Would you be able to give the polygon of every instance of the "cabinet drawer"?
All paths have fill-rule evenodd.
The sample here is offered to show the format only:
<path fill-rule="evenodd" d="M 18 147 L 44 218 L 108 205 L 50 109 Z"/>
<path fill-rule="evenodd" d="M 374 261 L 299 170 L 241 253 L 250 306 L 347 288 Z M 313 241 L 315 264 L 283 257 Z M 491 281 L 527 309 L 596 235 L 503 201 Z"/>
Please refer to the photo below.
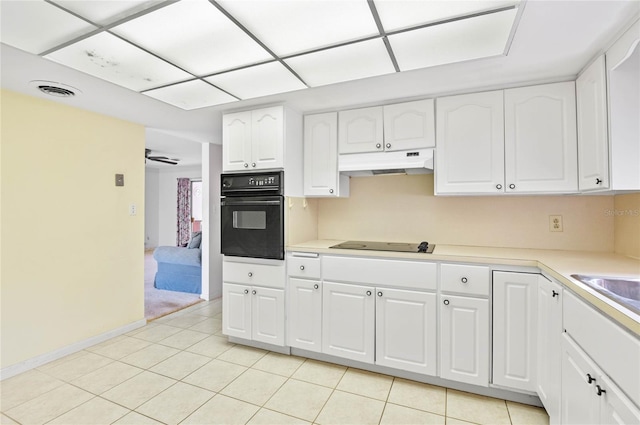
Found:
<path fill-rule="evenodd" d="M 390 260 L 371 258 L 359 258 L 324 256 L 322 263 L 322 276 L 324 280 L 359 283 L 371 285 L 382 285 L 396 287 L 435 290 L 437 286 L 437 265 L 434 263 L 418 261 Z"/>
<path fill-rule="evenodd" d="M 566 331 L 578 344 L 619 387 L 634 400 L 640 400 L 640 340 L 629 333 L 613 322 L 601 313 L 585 303 L 571 292 L 563 290 L 563 321 Z"/>
<path fill-rule="evenodd" d="M 276 265 L 259 264 L 223 261 L 223 282 L 238 283 L 252 285 L 257 285 L 266 287 L 281 288 L 285 288 L 285 270 L 284 263 Z"/>
<path fill-rule="evenodd" d="M 443 291 L 475 295 L 489 295 L 490 281 L 490 272 L 488 267 L 482 266 L 477 266 L 450 264 L 441 264 L 441 290 Z"/>
<path fill-rule="evenodd" d="M 316 258 L 303 256 L 298 256 L 289 254 L 287 258 L 287 272 L 288 276 L 313 279 L 320 279 L 321 272 L 320 263 L 320 258 L 318 255 Z"/>

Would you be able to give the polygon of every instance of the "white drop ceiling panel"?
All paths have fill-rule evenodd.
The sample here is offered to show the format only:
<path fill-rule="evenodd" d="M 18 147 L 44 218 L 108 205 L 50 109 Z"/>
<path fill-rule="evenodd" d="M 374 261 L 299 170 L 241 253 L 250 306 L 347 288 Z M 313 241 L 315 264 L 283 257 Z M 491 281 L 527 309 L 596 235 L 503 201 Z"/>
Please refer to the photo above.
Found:
<path fill-rule="evenodd" d="M 408 27 L 450 19 L 456 17 L 473 14 L 491 9 L 512 6 L 518 4 L 520 0 L 496 0 L 492 1 L 482 0 L 398 0 L 391 1 L 387 0 L 376 0 L 375 4 L 385 31 L 389 32 L 394 30 L 403 29 Z"/>
<path fill-rule="evenodd" d="M 225 73 L 206 78 L 206 80 L 242 99 L 252 98 L 302 89 L 307 87 L 279 62 L 272 62 L 264 64 Z"/>
<path fill-rule="evenodd" d="M 301 77 L 311 87 L 370 77 L 395 72 L 394 68 L 383 41 L 379 38 L 299 56 L 285 60 Z"/>
<path fill-rule="evenodd" d="M 238 100 L 226 93 L 200 80 L 194 80 L 158 89 L 148 91 L 143 93 L 146 95 L 178 107 L 187 110 L 216 105 L 232 102 Z"/>
<path fill-rule="evenodd" d="M 409 31 L 389 36 L 389 40 L 401 71 L 422 68 L 505 54 L 504 53 L 516 14 L 516 9 L 500 12 L 432 26 L 413 31 Z"/>
<path fill-rule="evenodd" d="M 194 74 L 199 76 L 266 61 L 272 59 L 271 55 L 233 23 L 207 0 L 188 0 L 168 6 L 113 28 L 111 31 L 130 40 L 144 48 L 157 54 Z"/>
<path fill-rule="evenodd" d="M 298 53 L 378 34 L 378 30 L 366 0 L 353 1 L 299 0 L 258 1 L 252 0 L 222 0 L 218 2 L 244 26 L 263 42 L 267 47 L 280 56 Z"/>
<path fill-rule="evenodd" d="M 43 1 L 1 1 L 0 6 L 0 33 L 2 42 L 34 54 L 38 54 L 58 45 L 97 29 L 81 19 L 67 13 L 54 6 Z"/>
<path fill-rule="evenodd" d="M 55 3 L 91 21 L 100 25 L 106 25 L 116 21 L 130 16 L 136 13 L 147 9 L 163 2 L 163 0 L 93 0 L 89 1 L 69 0 L 54 0 Z"/>
<path fill-rule="evenodd" d="M 47 55 L 46 58 L 78 70 L 133 90 L 140 91 L 192 78 L 189 74 L 120 39 L 113 35 L 106 33 L 101 33 Z"/>

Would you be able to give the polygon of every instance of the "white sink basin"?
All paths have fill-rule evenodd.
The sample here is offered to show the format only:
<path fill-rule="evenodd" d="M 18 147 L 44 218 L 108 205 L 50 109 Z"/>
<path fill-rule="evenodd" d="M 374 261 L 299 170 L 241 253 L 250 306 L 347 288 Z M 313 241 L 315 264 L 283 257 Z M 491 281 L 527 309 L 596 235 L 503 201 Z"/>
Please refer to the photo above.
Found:
<path fill-rule="evenodd" d="M 573 274 L 571 277 L 585 284 L 614 301 L 633 311 L 640 315 L 640 278 L 626 278 L 610 277 Z"/>

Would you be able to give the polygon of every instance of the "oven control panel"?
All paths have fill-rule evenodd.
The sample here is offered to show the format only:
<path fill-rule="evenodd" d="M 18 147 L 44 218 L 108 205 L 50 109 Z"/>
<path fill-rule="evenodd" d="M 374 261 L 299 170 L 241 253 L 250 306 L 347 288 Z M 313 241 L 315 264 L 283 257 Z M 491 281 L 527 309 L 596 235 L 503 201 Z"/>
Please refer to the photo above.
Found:
<path fill-rule="evenodd" d="M 222 195 L 238 194 L 243 193 L 253 193 L 257 191 L 267 193 L 282 194 L 283 171 L 277 171 L 275 172 L 245 173 L 222 174 L 221 179 L 221 189 Z"/>

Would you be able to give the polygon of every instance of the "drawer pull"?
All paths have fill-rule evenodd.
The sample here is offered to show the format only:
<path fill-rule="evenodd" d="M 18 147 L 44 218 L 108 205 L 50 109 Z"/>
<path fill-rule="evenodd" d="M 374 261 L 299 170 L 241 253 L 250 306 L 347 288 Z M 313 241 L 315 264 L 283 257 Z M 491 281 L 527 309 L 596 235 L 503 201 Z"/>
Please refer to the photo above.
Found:
<path fill-rule="evenodd" d="M 461 280 L 462 283 L 467 283 L 468 281 L 468 279 L 466 277 L 462 277 Z"/>
<path fill-rule="evenodd" d="M 244 167 L 247 168 L 248 168 L 248 163 L 244 163 Z"/>
<path fill-rule="evenodd" d="M 248 288 L 247 290 L 246 288 L 244 291 L 244 294 L 248 294 L 249 292 Z"/>
<path fill-rule="evenodd" d="M 256 163 L 252 163 L 252 167 L 256 168 L 254 167 L 256 167 Z"/>
<path fill-rule="evenodd" d="M 560 296 L 559 295 L 559 293 L 554 290 L 552 290 L 552 297 Z"/>
<path fill-rule="evenodd" d="M 602 396 L 603 393 L 606 393 L 606 390 L 602 389 L 599 385 L 596 385 L 597 390 L 597 394 L 598 396 Z"/>
<path fill-rule="evenodd" d="M 251 273 L 250 271 L 248 274 L 248 277 L 252 277 L 253 275 L 252 271 Z"/>
<path fill-rule="evenodd" d="M 369 289 L 367 292 L 366 290 L 366 295 L 369 296 L 373 295 L 372 294 L 372 293 Z"/>
<path fill-rule="evenodd" d="M 252 292 L 253 295 L 256 295 L 257 293 L 256 289 L 255 291 L 254 289 Z"/>
<path fill-rule="evenodd" d="M 446 299 L 443 301 L 444 305 L 449 305 L 450 303 L 451 302 L 447 299 Z"/>
<path fill-rule="evenodd" d="M 314 289 L 319 289 L 319 285 L 318 284 L 314 284 L 313 288 L 314 286 Z"/>
<path fill-rule="evenodd" d="M 382 295 L 384 294 L 380 291 L 376 294 L 380 297 L 384 296 Z"/>
<path fill-rule="evenodd" d="M 300 268 L 301 272 L 302 271 L 305 269 L 304 265 L 301 265 Z"/>
<path fill-rule="evenodd" d="M 588 377 L 587 383 L 590 384 L 591 384 L 591 383 L 596 381 L 595 377 L 594 379 L 590 374 L 587 374 L 587 379 Z"/>

